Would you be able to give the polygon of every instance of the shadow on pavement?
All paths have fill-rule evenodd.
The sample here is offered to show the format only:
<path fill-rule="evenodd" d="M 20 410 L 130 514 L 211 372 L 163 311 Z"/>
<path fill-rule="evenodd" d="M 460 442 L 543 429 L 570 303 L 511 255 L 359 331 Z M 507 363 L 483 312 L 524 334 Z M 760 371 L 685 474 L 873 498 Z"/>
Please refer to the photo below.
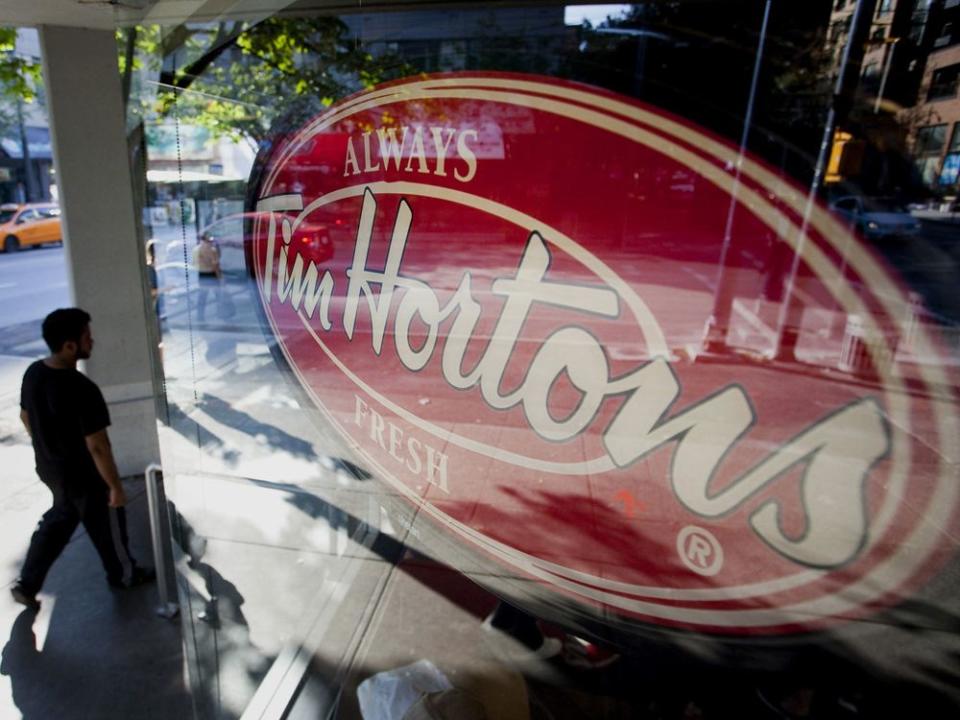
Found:
<path fill-rule="evenodd" d="M 183 680 L 183 657 L 179 623 L 162 620 L 154 613 L 157 602 L 156 588 L 152 583 L 124 591 L 113 591 L 105 584 L 100 562 L 92 546 L 79 531 L 51 570 L 40 597 L 42 605 L 39 615 L 26 610 L 13 617 L 9 637 L 3 648 L 0 672 L 9 678 L 12 690 L 12 702 L 25 720 L 94 718 L 105 720 L 139 718 L 189 718 L 193 710 Z M 137 557 L 148 558 L 146 503 L 128 484 L 131 544 Z M 0 706 L 0 716 L 7 717 L 11 699 L 4 699 Z"/>

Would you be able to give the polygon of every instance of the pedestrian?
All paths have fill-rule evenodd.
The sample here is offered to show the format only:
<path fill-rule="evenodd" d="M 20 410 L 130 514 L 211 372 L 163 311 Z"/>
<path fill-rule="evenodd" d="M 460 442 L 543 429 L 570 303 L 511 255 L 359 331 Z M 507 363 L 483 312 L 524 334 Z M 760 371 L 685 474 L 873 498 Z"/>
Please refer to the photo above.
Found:
<path fill-rule="evenodd" d="M 220 301 L 220 285 L 222 277 L 220 263 L 220 250 L 209 234 L 203 233 L 193 252 L 193 261 L 198 273 L 198 319 L 202 322 L 205 318 L 205 314 L 208 294 L 213 294 L 215 303 Z"/>
<path fill-rule="evenodd" d="M 40 609 L 36 597 L 50 568 L 65 548 L 78 524 L 83 524 L 103 564 L 108 584 L 117 589 L 135 586 L 154 579 L 153 570 L 138 567 L 129 552 L 124 505 L 127 501 L 118 473 L 107 432 L 111 420 L 99 386 L 76 369 L 77 361 L 90 357 L 93 346 L 89 314 L 78 308 L 53 310 L 43 321 L 42 335 L 50 350 L 48 357 L 30 364 L 24 375 L 21 392 L 21 418 L 31 438 L 39 477 L 53 494 L 53 505 L 42 517 L 33 536 L 18 580 L 11 590 L 13 599 L 33 610 Z"/>

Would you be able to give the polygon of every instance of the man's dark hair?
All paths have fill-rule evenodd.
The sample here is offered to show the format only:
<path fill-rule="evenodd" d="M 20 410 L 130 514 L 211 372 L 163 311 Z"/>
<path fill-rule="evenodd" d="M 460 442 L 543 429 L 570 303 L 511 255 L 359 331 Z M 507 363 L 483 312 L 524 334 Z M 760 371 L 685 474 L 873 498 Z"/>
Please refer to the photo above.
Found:
<path fill-rule="evenodd" d="M 53 353 L 59 352 L 67 341 L 79 342 L 81 336 L 91 320 L 91 316 L 83 310 L 78 308 L 60 308 L 47 315 L 42 324 L 42 335 L 45 342 Z"/>

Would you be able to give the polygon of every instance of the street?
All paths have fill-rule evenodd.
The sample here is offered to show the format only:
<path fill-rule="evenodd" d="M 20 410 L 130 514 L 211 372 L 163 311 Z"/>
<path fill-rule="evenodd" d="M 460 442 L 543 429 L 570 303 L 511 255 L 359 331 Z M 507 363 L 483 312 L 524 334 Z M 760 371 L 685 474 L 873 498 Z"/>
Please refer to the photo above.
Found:
<path fill-rule="evenodd" d="M 12 493 L 40 484 L 32 472 L 32 457 L 28 463 L 29 476 L 22 477 L 16 472 L 11 472 L 10 455 L 31 454 L 27 437 L 19 421 L 19 390 L 22 374 L 31 361 L 47 353 L 42 340 L 40 327 L 43 317 L 52 310 L 69 305 L 69 296 L 66 275 L 66 261 L 63 247 L 45 247 L 13 254 L 0 254 L 0 304 L 3 308 L 0 323 L 0 444 L 3 450 L 6 476 L 0 499 L 6 499 Z M 2 512 L 4 529 L 11 527 L 12 520 L 6 517 L 5 508 Z M 9 543 L 4 543 L 4 553 L 12 551 Z"/>
<path fill-rule="evenodd" d="M 49 502 L 47 490 L 42 487 L 33 470 L 33 459 L 28 437 L 19 420 L 19 391 L 22 374 L 31 361 L 47 353 L 39 329 L 44 316 L 55 308 L 69 305 L 69 298 L 64 247 L 60 246 L 28 250 L 12 254 L 0 254 L 0 302 L 3 308 L 0 330 L 0 448 L 3 454 L 4 480 L 0 495 L 0 525 L 4 530 L 2 554 L 0 560 L 4 588 L 14 580 L 32 526 Z"/>
<path fill-rule="evenodd" d="M 53 309 L 69 305 L 65 253 L 62 247 L 48 247 L 11 254 L 0 254 L 0 303 L 3 309 L 0 331 L 0 450 L 3 454 L 4 480 L 0 495 L 0 527 L 4 528 L 3 549 L 0 560 L 4 588 L 13 582 L 32 527 L 49 502 L 49 494 L 35 475 L 29 439 L 19 419 L 19 389 L 23 372 L 33 360 L 46 354 L 40 327 L 43 317 Z"/>
<path fill-rule="evenodd" d="M 67 263 L 63 246 L 45 247 L 30 249 L 12 254 L 0 254 L 0 302 L 2 306 L 2 340 L 4 347 L 1 354 L 7 354 L 7 333 L 10 327 L 35 320 L 39 321 L 52 310 L 69 304 L 69 294 L 66 273 Z"/>

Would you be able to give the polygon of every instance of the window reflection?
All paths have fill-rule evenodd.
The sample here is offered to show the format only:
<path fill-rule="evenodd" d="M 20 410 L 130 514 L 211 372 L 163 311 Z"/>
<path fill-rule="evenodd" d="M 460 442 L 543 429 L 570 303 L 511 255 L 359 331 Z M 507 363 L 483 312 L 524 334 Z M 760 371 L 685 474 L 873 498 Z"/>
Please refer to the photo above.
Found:
<path fill-rule="evenodd" d="M 634 716 L 645 707 L 669 714 L 783 711 L 807 703 L 868 713 L 898 700 L 883 681 L 907 666 L 916 671 L 903 697 L 941 703 L 955 608 L 948 587 L 956 571 L 949 486 L 959 333 L 956 203 L 960 168 L 956 3 L 843 1 L 794 5 L 732 1 L 635 4 L 584 18 L 559 5 L 283 15 L 127 31 L 139 51 L 130 118 L 146 125 L 148 196 L 143 218 L 156 276 L 169 418 L 163 434 L 164 465 L 178 513 L 181 588 L 196 612 L 187 614 L 201 711 L 213 718 L 271 705 L 359 718 L 358 686 L 370 677 L 424 659 L 482 699 L 488 717 Z M 770 620 L 771 638 L 744 632 L 756 660 L 732 648 L 730 627 L 710 625 L 709 612 L 778 613 L 782 599 L 814 580 L 854 606 L 888 579 L 863 567 L 886 557 L 899 572 L 913 561 L 897 555 L 907 544 L 935 570 L 895 583 L 882 613 L 810 609 L 802 619 Z M 456 370 L 465 377 L 495 342 L 504 317 L 523 305 L 525 321 L 495 385 L 454 387 L 438 369 L 445 346 L 466 337 Z M 543 391 L 542 429 L 589 417 L 581 434 L 533 433 L 535 403 L 496 404 L 523 386 L 538 349 L 550 341 L 564 363 Z M 630 460 L 570 478 L 555 466 L 606 458 L 617 440 Z M 403 236 L 392 303 L 377 322 L 389 256 Z M 634 376 L 646 380 L 605 392 L 593 417 L 591 388 Z M 583 118 L 630 130 L 613 142 Z M 725 678 L 693 689 L 686 678 L 718 671 Z M 429 194 L 422 188 L 460 191 L 478 203 Z M 303 131 L 330 111 L 340 113 L 319 133 Z M 490 212 L 491 204 L 523 213 L 522 221 Z M 267 169 L 303 138 L 279 173 Z M 536 460 L 535 469 L 506 466 L 516 456 Z M 788 565 L 770 592 L 755 589 Z M 257 205 L 270 197 L 287 197 L 289 207 Z M 453 323 L 478 306 L 475 326 Z M 404 100 L 380 103 L 377 92 L 397 92 Z M 400 306 L 409 311 L 404 332 L 396 331 Z M 938 627 L 936 642 L 915 627 Z"/>

